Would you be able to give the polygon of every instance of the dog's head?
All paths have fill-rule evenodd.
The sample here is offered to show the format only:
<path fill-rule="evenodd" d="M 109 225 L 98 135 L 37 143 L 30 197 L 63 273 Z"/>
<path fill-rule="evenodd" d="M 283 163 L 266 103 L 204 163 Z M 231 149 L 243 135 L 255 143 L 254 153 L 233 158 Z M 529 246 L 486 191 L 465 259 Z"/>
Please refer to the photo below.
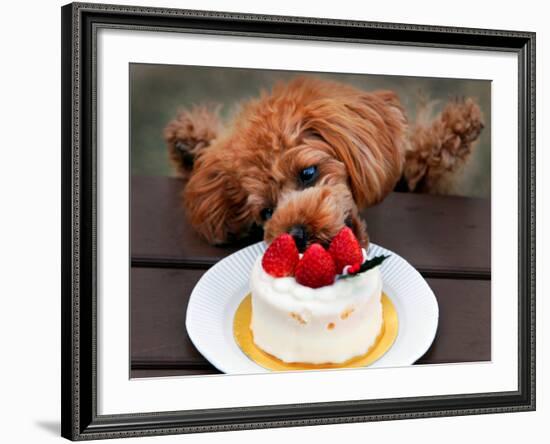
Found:
<path fill-rule="evenodd" d="M 229 131 L 219 137 L 197 157 L 184 194 L 185 204 L 192 224 L 210 243 L 223 243 L 244 236 L 255 226 L 263 227 L 265 240 L 269 242 L 283 232 L 291 232 L 301 250 L 316 241 L 326 246 L 344 225 L 349 225 L 364 246 L 368 241 L 365 224 L 358 214 L 359 209 L 376 203 L 392 190 L 401 174 L 407 121 L 395 93 L 385 91 L 368 93 L 343 84 L 303 77 L 286 84 L 276 86 L 273 91 L 245 105 Z"/>

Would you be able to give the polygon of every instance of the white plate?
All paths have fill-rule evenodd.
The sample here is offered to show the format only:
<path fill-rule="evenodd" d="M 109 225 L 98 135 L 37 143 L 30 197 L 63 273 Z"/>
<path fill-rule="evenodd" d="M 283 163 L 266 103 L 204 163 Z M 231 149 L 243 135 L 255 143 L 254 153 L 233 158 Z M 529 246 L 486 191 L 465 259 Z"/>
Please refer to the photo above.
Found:
<path fill-rule="evenodd" d="M 249 291 L 249 275 L 255 259 L 267 248 L 263 241 L 240 250 L 217 263 L 203 275 L 193 290 L 187 309 L 186 326 L 188 334 L 196 348 L 211 364 L 224 373 L 237 374 L 270 372 L 249 359 L 241 350 L 234 340 L 232 325 L 235 312 L 239 304 Z M 405 260 L 391 251 L 371 243 L 368 250 L 368 257 L 386 254 L 391 255 L 381 266 L 384 292 L 390 297 L 397 311 L 399 323 L 398 335 L 392 347 L 378 360 L 368 367 L 386 367 L 411 365 L 427 351 L 433 341 L 437 329 L 439 313 L 437 301 L 431 289 L 419 273 Z"/>

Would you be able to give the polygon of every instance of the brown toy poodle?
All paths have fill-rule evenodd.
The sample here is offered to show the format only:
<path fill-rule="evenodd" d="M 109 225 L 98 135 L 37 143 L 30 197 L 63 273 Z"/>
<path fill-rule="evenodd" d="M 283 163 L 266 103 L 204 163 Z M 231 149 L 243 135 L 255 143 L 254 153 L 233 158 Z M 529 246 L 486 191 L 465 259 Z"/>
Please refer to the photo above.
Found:
<path fill-rule="evenodd" d="M 269 242 L 282 232 L 291 232 L 301 252 L 314 241 L 327 247 L 335 234 L 345 225 L 350 226 L 363 246 L 368 244 L 366 226 L 358 211 L 379 202 L 398 185 L 409 191 L 439 192 L 445 188 L 449 178 L 467 159 L 483 127 L 480 109 L 472 99 L 450 101 L 439 115 L 431 120 L 409 124 L 399 99 L 393 91 L 363 91 L 345 84 L 304 76 L 274 87 L 271 93 L 264 93 L 257 99 L 246 102 L 232 123 L 226 126 L 220 122 L 217 111 L 201 107 L 182 112 L 164 129 L 171 159 L 184 183 L 183 200 L 189 220 L 195 229 L 211 244 L 223 244 L 245 237 L 256 227 L 262 227 L 265 241 Z"/>

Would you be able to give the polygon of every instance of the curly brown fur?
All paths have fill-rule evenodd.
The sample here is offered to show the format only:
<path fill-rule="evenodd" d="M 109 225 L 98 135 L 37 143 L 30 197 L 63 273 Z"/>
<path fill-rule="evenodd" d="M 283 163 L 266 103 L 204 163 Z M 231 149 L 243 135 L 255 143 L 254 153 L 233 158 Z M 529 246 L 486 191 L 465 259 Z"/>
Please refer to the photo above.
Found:
<path fill-rule="evenodd" d="M 294 226 L 303 226 L 309 229 L 308 243 L 317 242 L 328 248 L 331 240 L 344 225 L 349 225 L 359 237 L 359 241 L 365 246 L 368 242 L 364 223 L 358 215 L 357 208 L 348 187 L 342 183 L 332 185 L 327 184 L 288 193 L 280 202 L 277 210 L 269 221 L 265 225 L 265 240 L 269 243 L 281 232 L 290 232 Z"/>
<path fill-rule="evenodd" d="M 403 175 L 407 182 L 409 190 L 421 191 L 440 194 L 448 191 L 453 174 L 463 166 L 475 145 L 475 142 L 484 126 L 480 109 L 473 99 L 456 100 L 448 103 L 442 112 L 437 118 L 430 122 L 423 115 L 412 129 L 410 138 L 411 148 L 407 153 Z"/>
<path fill-rule="evenodd" d="M 368 243 L 365 223 L 359 216 L 359 210 L 379 202 L 391 191 L 404 172 L 410 187 L 414 190 L 426 175 L 425 187 L 435 183 L 439 164 L 446 169 L 450 161 L 447 156 L 464 156 L 474 136 L 476 105 L 452 104 L 435 120 L 427 126 L 416 125 L 410 130 L 402 107 L 396 94 L 390 91 L 365 92 L 344 84 L 308 77 L 300 77 L 288 83 L 276 85 L 271 93 L 262 93 L 258 99 L 248 101 L 225 131 L 220 131 L 219 121 L 212 114 L 201 112 L 183 113 L 168 125 L 165 133 L 172 159 L 180 173 L 189 178 L 182 194 L 187 214 L 192 225 L 209 243 L 218 244 L 245 236 L 254 225 L 263 226 L 265 240 L 269 242 L 282 232 L 293 232 L 298 226 L 307 239 L 304 247 L 316 241 L 326 245 L 345 224 L 351 227 L 364 246 Z M 187 167 L 175 144 L 184 140 L 194 158 L 192 170 Z M 314 181 L 305 183 L 302 176 L 303 170 L 315 166 L 317 174 Z"/>
<path fill-rule="evenodd" d="M 209 146 L 211 142 L 215 139 L 221 130 L 222 126 L 219 117 L 219 107 L 209 108 L 202 106 L 196 106 L 190 111 L 183 110 L 178 113 L 177 117 L 168 124 L 164 131 L 164 138 L 168 146 L 169 157 L 179 176 L 187 180 L 193 168 L 194 160 L 198 155 L 200 151 Z"/>

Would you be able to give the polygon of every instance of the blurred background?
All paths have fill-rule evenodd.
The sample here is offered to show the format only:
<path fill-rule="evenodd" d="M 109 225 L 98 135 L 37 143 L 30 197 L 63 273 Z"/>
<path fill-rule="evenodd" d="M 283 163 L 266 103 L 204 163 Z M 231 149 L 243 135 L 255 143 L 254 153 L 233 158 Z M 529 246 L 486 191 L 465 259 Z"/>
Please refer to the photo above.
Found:
<path fill-rule="evenodd" d="M 183 108 L 189 108 L 196 104 L 222 104 L 221 116 L 228 121 L 238 102 L 257 96 L 261 90 L 269 90 L 275 82 L 288 80 L 304 72 L 189 66 L 141 64 L 130 64 L 131 171 L 133 175 L 168 176 L 173 174 L 162 135 L 164 127 Z M 447 100 L 457 97 L 469 96 L 477 100 L 484 114 L 485 126 L 474 152 L 464 169 L 455 175 L 449 194 L 474 197 L 490 197 L 491 183 L 491 82 L 487 80 L 472 80 L 355 74 L 307 73 L 313 75 L 350 84 L 365 90 L 390 89 L 396 91 L 406 109 L 410 121 L 414 121 L 417 105 L 424 100 L 436 100 L 437 104 L 434 109 L 438 112 Z"/>

